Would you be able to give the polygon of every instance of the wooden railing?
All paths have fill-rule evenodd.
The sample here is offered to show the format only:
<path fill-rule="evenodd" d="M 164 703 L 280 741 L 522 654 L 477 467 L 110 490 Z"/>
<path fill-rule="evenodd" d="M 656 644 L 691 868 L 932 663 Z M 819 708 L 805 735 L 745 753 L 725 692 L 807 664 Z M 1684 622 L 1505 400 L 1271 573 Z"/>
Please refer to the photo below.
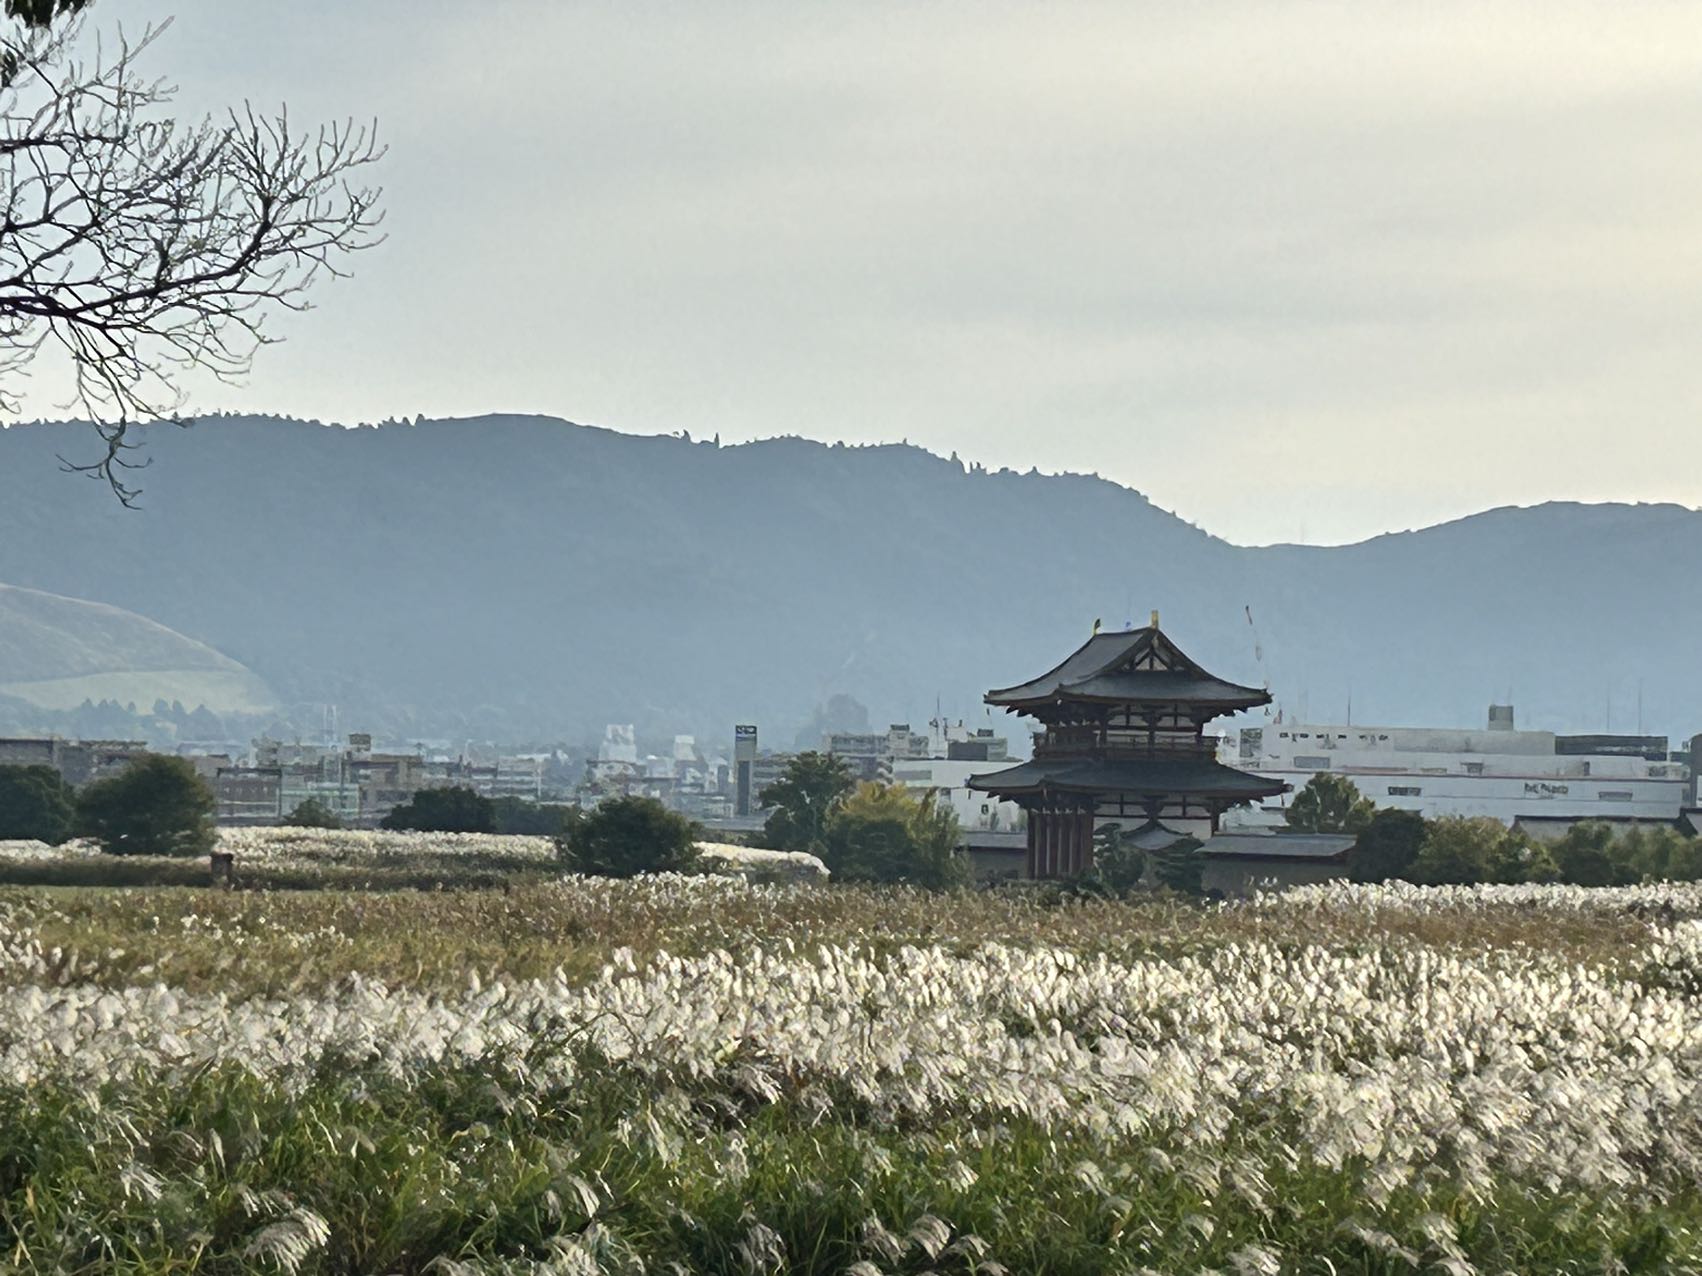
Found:
<path fill-rule="evenodd" d="M 1212 760 L 1216 755 L 1216 742 L 1198 737 L 1179 737 L 1159 734 L 1149 738 L 1142 736 L 1109 736 L 1094 728 L 1063 728 L 1050 730 L 1034 738 L 1035 758 L 1079 757 L 1191 759 Z"/>

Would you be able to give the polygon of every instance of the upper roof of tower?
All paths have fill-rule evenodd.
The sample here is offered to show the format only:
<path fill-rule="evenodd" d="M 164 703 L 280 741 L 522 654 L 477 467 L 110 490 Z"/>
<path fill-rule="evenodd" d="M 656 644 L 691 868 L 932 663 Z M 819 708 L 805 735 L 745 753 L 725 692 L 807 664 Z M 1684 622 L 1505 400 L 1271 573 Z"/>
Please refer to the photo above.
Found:
<path fill-rule="evenodd" d="M 1019 712 L 1065 701 L 1087 701 L 1105 703 L 1193 703 L 1223 713 L 1266 705 L 1272 700 L 1269 691 L 1229 682 L 1211 674 L 1180 650 L 1156 625 L 1119 632 L 1096 634 L 1055 668 L 1023 684 L 987 692 L 985 702 Z"/>

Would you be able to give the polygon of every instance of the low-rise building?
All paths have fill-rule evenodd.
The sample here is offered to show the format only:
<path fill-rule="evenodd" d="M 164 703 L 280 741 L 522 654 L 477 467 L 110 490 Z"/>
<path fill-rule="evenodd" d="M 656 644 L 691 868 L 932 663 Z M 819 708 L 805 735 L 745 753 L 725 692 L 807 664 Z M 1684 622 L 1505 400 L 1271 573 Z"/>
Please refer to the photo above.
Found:
<path fill-rule="evenodd" d="M 67 784 L 77 786 L 118 774 L 135 758 L 149 752 L 146 741 L 106 740 L 70 740 L 57 737 L 0 738 L 0 765 L 46 766 L 56 771 Z"/>
<path fill-rule="evenodd" d="M 885 733 L 830 733 L 824 740 L 825 751 L 845 764 L 857 781 L 893 781 L 899 764 L 919 760 L 950 760 L 968 762 L 1006 761 L 1010 758 L 1008 738 L 989 728 L 968 728 L 960 721 L 954 724 L 938 718 L 929 721 L 927 734 L 916 732 L 906 723 L 892 724 Z"/>
<path fill-rule="evenodd" d="M 1493 706 L 1484 729 L 1452 729 L 1282 722 L 1241 729 L 1227 744 L 1222 760 L 1255 774 L 1287 782 L 1293 791 L 1227 817 L 1228 824 L 1255 827 L 1282 825 L 1287 802 L 1317 773 L 1343 775 L 1377 806 L 1418 811 L 1428 818 L 1450 815 L 1491 817 L 1510 825 L 1516 821 L 1622 819 L 1673 821 L 1690 801 L 1690 773 L 1683 763 L 1671 760 L 1664 737 L 1591 735 L 1577 736 L 1514 729 L 1512 706 Z"/>
<path fill-rule="evenodd" d="M 890 779 L 890 766 L 897 760 L 929 757 L 930 751 L 930 737 L 913 732 L 907 723 L 891 724 L 886 732 L 829 732 L 824 741 L 825 751 L 845 765 L 855 779 L 860 782 Z"/>
<path fill-rule="evenodd" d="M 1201 849 L 1201 888 L 1205 893 L 1230 898 L 1242 898 L 1261 891 L 1323 882 L 1347 876 L 1349 855 L 1357 839 L 1352 834 L 1273 832 L 1257 833 L 1220 832 L 1206 841 Z"/>
<path fill-rule="evenodd" d="M 290 812 L 282 807 L 282 773 L 280 768 L 231 765 L 218 770 L 211 781 L 215 796 L 215 818 L 220 824 L 241 825 L 273 825 Z"/>
<path fill-rule="evenodd" d="M 951 809 L 963 830 L 1020 831 L 1026 827 L 1024 810 L 1019 804 L 968 787 L 969 776 L 985 770 L 985 760 L 935 758 L 903 760 L 892 764 L 891 780 L 916 795 L 932 793 L 936 801 Z"/>

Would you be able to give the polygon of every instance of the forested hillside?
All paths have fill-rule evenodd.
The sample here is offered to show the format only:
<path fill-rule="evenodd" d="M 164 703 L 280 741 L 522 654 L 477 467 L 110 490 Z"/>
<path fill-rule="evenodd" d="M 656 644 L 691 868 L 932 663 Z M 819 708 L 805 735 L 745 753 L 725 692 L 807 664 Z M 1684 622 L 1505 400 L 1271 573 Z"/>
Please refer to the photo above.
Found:
<path fill-rule="evenodd" d="M 906 446 L 851 448 L 785 438 L 732 447 L 685 437 L 634 437 L 543 418 L 497 416 L 346 429 L 267 418 L 210 418 L 190 429 L 148 427 L 140 510 L 122 509 L 100 485 L 61 472 L 55 458 L 92 445 L 78 426 L 20 425 L 0 432 L 0 581 L 126 607 L 216 648 L 261 676 L 287 703 L 338 703 L 345 720 L 401 732 L 510 736 L 591 734 L 608 720 L 723 737 L 734 720 L 755 720 L 780 744 L 832 693 L 855 695 L 877 719 L 979 713 L 980 691 L 1038 673 L 1085 637 L 1095 617 L 1112 626 L 1162 608 L 1165 626 L 1199 659 L 1242 681 L 1269 679 L 1279 702 L 1317 717 L 1342 715 L 1351 691 L 1356 720 L 1476 724 L 1487 701 L 1513 695 L 1523 724 L 1586 729 L 1631 728 L 1640 684 L 1647 728 L 1685 734 L 1702 727 L 1702 700 L 1687 639 L 1702 618 L 1685 585 L 1702 565 L 1702 514 L 1674 507 L 1555 506 L 1505 511 L 1343 548 L 1237 548 L 1181 521 L 1136 492 L 1094 477 L 990 472 Z"/>

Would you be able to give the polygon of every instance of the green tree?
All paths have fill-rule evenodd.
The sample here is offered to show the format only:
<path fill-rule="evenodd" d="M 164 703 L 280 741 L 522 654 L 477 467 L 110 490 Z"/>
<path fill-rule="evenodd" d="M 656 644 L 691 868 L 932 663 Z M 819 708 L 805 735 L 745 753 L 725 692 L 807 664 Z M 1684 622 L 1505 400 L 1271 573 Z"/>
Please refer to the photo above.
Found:
<path fill-rule="evenodd" d="M 42 765 L 19 766 L 0 766 L 0 840 L 31 840 L 57 845 L 68 839 L 74 830 L 76 811 L 74 794 L 55 769 Z"/>
<path fill-rule="evenodd" d="M 1203 843 L 1189 836 L 1155 852 L 1153 859 L 1154 876 L 1159 885 L 1183 894 L 1198 895 L 1203 893 L 1203 873 L 1204 861 L 1201 852 Z"/>
<path fill-rule="evenodd" d="M 341 820 L 335 812 L 317 799 L 311 797 L 300 802 L 286 818 L 284 823 L 289 826 L 328 829 L 339 829 L 343 826 Z"/>
<path fill-rule="evenodd" d="M 696 845 L 702 831 L 692 820 L 669 810 L 653 797 L 625 796 L 607 800 L 577 821 L 557 845 L 565 863 L 579 873 L 624 878 L 646 873 L 690 871 L 698 866 L 699 856 Z"/>
<path fill-rule="evenodd" d="M 1309 832 L 1358 832 L 1367 826 L 1375 810 L 1374 804 L 1367 798 L 1362 797 L 1351 781 L 1344 777 L 1320 771 L 1294 797 L 1286 812 L 1287 823 L 1293 830 Z"/>
<path fill-rule="evenodd" d="M 916 884 L 935 890 L 965 885 L 971 876 L 967 860 L 958 850 L 959 825 L 953 812 L 935 802 L 932 793 L 918 800 L 901 786 L 869 782 L 862 784 L 830 814 L 819 853 L 836 880 Z"/>
<path fill-rule="evenodd" d="M 1634 853 L 1641 849 L 1641 844 L 1623 847 L 1616 845 L 1613 827 L 1604 821 L 1586 821 L 1573 826 L 1548 849 L 1561 881 L 1569 884 L 1585 886 L 1629 885 L 1641 880 L 1643 875 L 1639 867 L 1632 862 Z"/>
<path fill-rule="evenodd" d="M 1414 864 L 1423 846 L 1427 833 L 1427 823 L 1418 812 L 1387 808 L 1374 813 L 1349 854 L 1349 871 L 1353 881 L 1378 882 L 1394 879 L 1411 880 Z"/>
<path fill-rule="evenodd" d="M 1684 835 L 1674 829 L 1662 828 L 1649 829 L 1635 828 L 1625 835 L 1615 848 L 1622 862 L 1633 868 L 1644 881 L 1702 881 L 1702 840 Z"/>
<path fill-rule="evenodd" d="M 496 827 L 492 801 L 465 787 L 419 789 L 409 802 L 396 807 L 381 821 L 381 827 L 392 830 L 469 833 L 492 833 Z"/>
<path fill-rule="evenodd" d="M 1493 818 L 1450 816 L 1430 822 L 1425 842 L 1412 866 L 1413 880 L 1426 884 L 1512 883 L 1535 880 L 1553 880 L 1554 863 L 1537 847 Z"/>
<path fill-rule="evenodd" d="M 1093 835 L 1094 853 L 1093 865 L 1078 881 L 1077 886 L 1087 892 L 1121 896 L 1131 893 L 1139 887 L 1146 873 L 1147 858 L 1140 848 L 1132 844 L 1129 835 L 1119 822 L 1098 825 Z"/>
<path fill-rule="evenodd" d="M 535 802 L 512 796 L 504 796 L 493 799 L 493 813 L 496 832 L 503 834 L 554 837 L 564 837 L 570 830 L 572 824 L 583 812 L 576 806 Z"/>
<path fill-rule="evenodd" d="M 853 791 L 856 783 L 844 763 L 831 755 L 812 751 L 799 754 L 789 762 L 780 779 L 764 788 L 758 796 L 760 805 L 774 808 L 764 826 L 765 841 L 771 849 L 819 853 L 830 817 Z"/>
<path fill-rule="evenodd" d="M 119 775 L 88 784 L 78 794 L 78 828 L 81 833 L 97 840 L 105 851 L 116 854 L 195 855 L 210 853 L 216 840 L 212 817 L 216 806 L 213 791 L 186 758 L 146 753 L 130 763 Z"/>

